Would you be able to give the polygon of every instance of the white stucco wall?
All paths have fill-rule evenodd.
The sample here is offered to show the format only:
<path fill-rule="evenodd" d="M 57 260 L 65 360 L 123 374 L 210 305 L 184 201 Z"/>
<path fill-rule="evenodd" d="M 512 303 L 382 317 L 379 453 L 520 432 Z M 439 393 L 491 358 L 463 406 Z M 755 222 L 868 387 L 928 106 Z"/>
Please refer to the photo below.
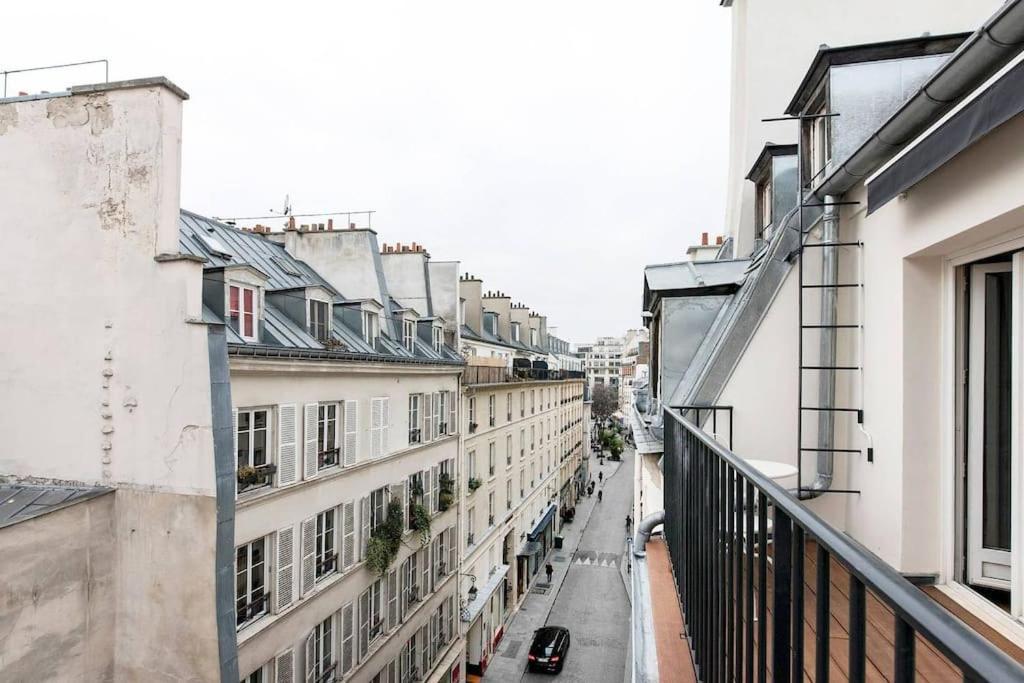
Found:
<path fill-rule="evenodd" d="M 926 32 L 936 35 L 975 30 L 1001 3 L 996 0 L 965 2 L 961 0 L 905 0 L 897 4 L 880 0 L 859 1 L 854 12 L 848 3 L 837 0 L 810 2 L 803 0 L 735 0 L 728 10 L 732 15 L 732 40 L 729 165 L 725 219 L 726 234 L 737 238 L 737 255 L 748 255 L 753 245 L 753 186 L 744 178 L 765 143 L 796 143 L 797 124 L 789 122 L 761 123 L 762 118 L 782 116 L 821 43 L 836 47 L 919 36 Z"/>

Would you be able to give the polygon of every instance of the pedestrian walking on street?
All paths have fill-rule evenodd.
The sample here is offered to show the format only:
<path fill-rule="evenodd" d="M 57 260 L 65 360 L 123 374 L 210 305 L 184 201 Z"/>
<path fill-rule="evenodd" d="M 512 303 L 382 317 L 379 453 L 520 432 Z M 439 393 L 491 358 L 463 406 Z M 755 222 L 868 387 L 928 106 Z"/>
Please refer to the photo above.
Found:
<path fill-rule="evenodd" d="M 546 564 L 545 569 L 547 580 L 549 584 L 552 582 L 553 568 L 552 564 L 550 562 Z"/>
<path fill-rule="evenodd" d="M 603 472 L 599 472 L 599 482 L 603 482 Z"/>
<path fill-rule="evenodd" d="M 625 518 L 625 525 L 627 533 L 631 530 L 632 520 L 631 516 L 627 514 Z"/>
<path fill-rule="evenodd" d="M 598 490 L 598 498 L 599 504 L 602 500 L 603 496 L 603 488 L 602 490 Z"/>

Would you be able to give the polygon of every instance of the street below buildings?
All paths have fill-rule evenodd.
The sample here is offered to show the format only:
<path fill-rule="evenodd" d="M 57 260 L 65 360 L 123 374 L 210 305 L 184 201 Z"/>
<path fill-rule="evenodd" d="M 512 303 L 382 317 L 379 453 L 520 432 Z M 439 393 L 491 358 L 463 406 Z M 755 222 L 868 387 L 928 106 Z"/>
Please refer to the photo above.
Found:
<path fill-rule="evenodd" d="M 596 490 L 592 497 L 582 499 L 577 506 L 577 525 L 591 508 L 582 530 L 564 527 L 566 545 L 560 550 L 553 550 L 548 558 L 555 570 L 551 588 L 545 589 L 542 580 L 536 584 L 513 619 L 492 663 L 485 676 L 485 680 L 504 681 L 512 680 L 533 681 L 551 680 L 548 674 L 526 672 L 527 655 L 533 631 L 543 625 L 565 626 L 571 633 L 571 645 L 558 681 L 593 683 L 620 683 L 624 680 L 630 635 L 630 607 L 624 582 L 619 569 L 625 546 L 625 518 L 632 508 L 633 450 L 626 449 L 621 463 L 610 463 L 600 466 L 595 458 L 591 462 L 591 474 L 596 484 L 599 472 L 604 472 L 603 500 L 599 503 Z"/>

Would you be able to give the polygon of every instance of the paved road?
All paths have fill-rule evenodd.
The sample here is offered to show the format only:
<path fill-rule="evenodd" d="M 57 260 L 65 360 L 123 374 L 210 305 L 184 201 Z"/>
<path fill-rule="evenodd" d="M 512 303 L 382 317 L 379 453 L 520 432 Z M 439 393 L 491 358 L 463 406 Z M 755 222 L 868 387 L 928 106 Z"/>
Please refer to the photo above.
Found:
<path fill-rule="evenodd" d="M 625 529 L 623 521 L 632 508 L 632 450 L 623 453 L 624 462 L 605 484 L 603 500 L 594 508 L 547 620 L 547 624 L 566 626 L 571 630 L 571 645 L 564 669 L 557 680 L 561 683 L 623 683 L 630 633 L 630 609 L 625 587 L 617 567 L 624 549 Z M 523 674 L 522 681 L 551 681 L 550 676 L 543 674 Z M 597 480 L 596 460 L 592 477 Z"/>

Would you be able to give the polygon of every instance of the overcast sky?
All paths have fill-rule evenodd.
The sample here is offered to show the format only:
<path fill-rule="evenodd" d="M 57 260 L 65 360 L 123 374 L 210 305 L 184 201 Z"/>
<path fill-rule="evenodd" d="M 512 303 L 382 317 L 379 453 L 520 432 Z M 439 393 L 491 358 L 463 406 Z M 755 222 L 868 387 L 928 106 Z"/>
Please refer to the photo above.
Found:
<path fill-rule="evenodd" d="M 436 0 L 400 3 L 375 1 L 306 7 L 296 2 L 228 6 L 224 3 L 16 3 L 6 8 L 0 70 L 104 57 L 111 60 L 111 80 L 164 74 L 192 95 L 184 114 L 182 206 L 209 216 L 251 216 L 281 209 L 286 193 L 296 213 L 372 209 L 380 241 L 423 243 L 435 259 L 460 261 L 462 270 L 483 278 L 485 289 L 500 289 L 546 316 L 558 335 L 577 342 L 639 326 L 643 265 L 680 259 L 702 231 L 721 231 L 727 151 L 729 12 L 711 0 L 607 2 L 557 0 L 509 2 Z M 103 79 L 101 69 L 84 67 L 55 76 L 12 77 L 11 88 L 33 92 Z"/>

